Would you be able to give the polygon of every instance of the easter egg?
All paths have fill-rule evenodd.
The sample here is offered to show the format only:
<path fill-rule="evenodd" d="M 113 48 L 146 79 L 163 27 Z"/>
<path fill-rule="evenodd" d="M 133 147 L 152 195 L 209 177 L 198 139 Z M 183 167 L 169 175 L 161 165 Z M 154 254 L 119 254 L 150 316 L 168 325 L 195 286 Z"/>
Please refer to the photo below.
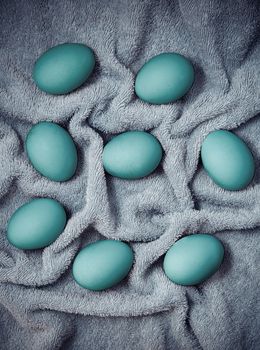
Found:
<path fill-rule="evenodd" d="M 196 285 L 204 281 L 213 275 L 219 268 L 222 262 L 224 255 L 224 249 L 222 243 L 214 236 L 206 234 L 195 234 L 182 238 L 174 243 L 172 247 L 168 251 L 165 256 L 163 264 L 164 271 L 168 278 L 173 282 L 180 285 Z"/>
<path fill-rule="evenodd" d="M 32 127 L 27 136 L 26 141 L 26 152 L 31 163 L 36 170 L 44 176 L 53 181 L 65 181 L 70 179 L 75 173 L 77 166 L 77 151 L 74 143 L 69 133 L 63 128 L 57 124 L 49 122 L 40 122 Z"/>
<path fill-rule="evenodd" d="M 154 171 L 160 163 L 162 156 L 162 148 L 158 140 L 152 135 L 146 132 L 140 131 L 128 131 L 116 136 L 105 145 L 103 152 L 103 161 L 104 169 L 110 174 L 117 177 L 125 179 L 137 179 L 148 175 Z"/>
<path fill-rule="evenodd" d="M 96 242 L 95 242 L 88 245 L 79 252 L 74 261 L 72 271 L 74 279 L 81 287 L 96 291 L 104 290 L 116 285 L 128 275 L 133 263 L 133 252 L 129 245 L 121 241 L 107 240 L 101 240 Z"/>
<path fill-rule="evenodd" d="M 50 94 L 66 94 L 81 86 L 90 76 L 95 66 L 95 58 L 92 49 L 83 44 L 73 43 L 64 43 L 51 48 L 41 55 L 36 62 L 33 69 L 33 78 L 39 89 Z"/>
<path fill-rule="evenodd" d="M 202 144 L 201 151 L 201 157 L 204 168 L 214 182 L 221 187 L 227 190 L 242 190 L 252 181 L 255 171 L 255 163 L 251 152 L 243 140 L 231 132 L 224 130 L 216 130 L 218 131 L 211 132 L 205 139 Z"/>
<path fill-rule="evenodd" d="M 136 76 L 135 85 L 135 92 L 138 97 L 144 101 L 153 104 L 165 104 L 176 101 L 185 95 L 191 87 L 194 81 L 194 69 L 190 61 L 180 54 L 174 53 L 162 53 L 153 57 L 149 61 L 145 63 Z"/>
<path fill-rule="evenodd" d="M 8 241 L 14 246 L 21 249 L 39 249 L 47 246 L 54 242 L 64 229 L 67 220 L 65 211 L 62 205 L 58 201 L 47 198 L 36 198 L 18 208 L 11 217 L 8 223 L 7 236 Z"/>

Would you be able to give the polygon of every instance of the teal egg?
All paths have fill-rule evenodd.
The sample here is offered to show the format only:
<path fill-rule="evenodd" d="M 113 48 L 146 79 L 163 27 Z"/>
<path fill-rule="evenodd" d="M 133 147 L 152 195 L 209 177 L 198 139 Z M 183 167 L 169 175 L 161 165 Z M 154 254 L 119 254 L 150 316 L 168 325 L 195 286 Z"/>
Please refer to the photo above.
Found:
<path fill-rule="evenodd" d="M 51 48 L 41 55 L 36 62 L 33 69 L 33 78 L 39 89 L 50 94 L 67 94 L 79 87 L 90 77 L 95 65 L 95 58 L 92 49 L 83 44 L 73 43 L 64 43 Z"/>
<path fill-rule="evenodd" d="M 125 179 L 137 179 L 148 175 L 154 171 L 160 163 L 162 156 L 162 148 L 158 140 L 152 135 L 146 132 L 140 131 L 128 131 L 116 136 L 109 142 L 105 145 L 103 152 L 103 164 L 106 171 L 110 174 L 117 177 Z"/>
<path fill-rule="evenodd" d="M 214 236 L 206 234 L 194 234 L 180 239 L 169 249 L 165 256 L 163 264 L 164 271 L 168 278 L 173 282 L 180 285 L 196 285 L 204 281 L 213 275 L 219 268 L 223 260 L 224 254 L 224 249 L 222 243 Z"/>
<path fill-rule="evenodd" d="M 65 211 L 62 205 L 55 200 L 47 198 L 37 198 L 23 205 L 17 209 L 11 217 L 8 223 L 7 234 L 7 238 L 10 243 L 16 247 L 22 249 L 37 249 L 45 247 L 54 242 L 64 229 L 67 220 Z"/>
<path fill-rule="evenodd" d="M 176 101 L 185 95 L 191 87 L 194 81 L 194 69 L 190 61 L 180 54 L 174 53 L 163 53 L 153 57 L 147 62 L 143 66 L 137 74 L 135 84 L 135 91 L 137 96 L 144 101 L 154 104 L 165 104 Z"/>
<path fill-rule="evenodd" d="M 26 149 L 28 157 L 34 168 L 44 176 L 53 181 L 65 181 L 70 179 L 75 173 L 77 166 L 77 151 L 74 143 L 70 135 L 65 129 L 54 123 L 50 122 L 40 122 L 32 127 L 27 136 L 26 141 Z"/>
<path fill-rule="evenodd" d="M 73 276 L 75 280 L 81 287 L 96 291 L 104 290 L 115 286 L 127 276 L 133 264 L 133 258 L 134 260 L 133 252 L 129 245 L 121 241 L 109 240 L 102 240 L 95 242 L 88 245 L 79 252 L 74 261 L 72 269 Z"/>
<path fill-rule="evenodd" d="M 255 170 L 255 163 L 251 152 L 245 142 L 233 133 L 225 130 L 219 130 L 210 133 L 206 138 L 202 144 L 201 151 L 201 157 L 203 165 L 208 174 L 217 185 L 227 190 L 240 190 L 245 188 L 253 179 Z"/>

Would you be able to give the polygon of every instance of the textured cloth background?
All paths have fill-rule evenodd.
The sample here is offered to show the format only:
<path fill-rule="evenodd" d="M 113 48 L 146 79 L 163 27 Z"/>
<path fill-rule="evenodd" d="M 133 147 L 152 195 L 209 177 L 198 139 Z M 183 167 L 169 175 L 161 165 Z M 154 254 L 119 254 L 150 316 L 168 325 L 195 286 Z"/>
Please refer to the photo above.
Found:
<path fill-rule="evenodd" d="M 203 171 L 199 162 L 199 152 L 203 139 L 210 131 L 222 128 L 231 129 L 245 140 L 252 150 L 258 166 L 260 158 L 260 121 L 257 115 L 260 110 L 260 84 L 259 1 L 212 0 L 152 1 L 72 1 L 15 1 L 0 0 L 0 230 L 0 348 L 5 350 L 102 349 L 144 349 L 148 350 L 173 349 L 204 349 L 209 350 L 232 349 L 260 349 L 259 322 L 259 282 L 260 172 L 258 167 L 253 184 L 243 191 L 235 192 L 225 191 L 215 185 Z M 92 292 L 76 286 L 71 275 L 71 263 L 78 250 L 90 242 L 104 237 L 123 240 L 130 243 L 135 253 L 135 263 L 129 278 L 113 289 L 103 292 Z M 94 74 L 86 84 L 71 94 L 60 96 L 47 95 L 36 88 L 31 76 L 33 64 L 40 54 L 50 47 L 64 42 L 81 42 L 93 48 L 98 62 Z M 219 271 L 210 279 L 197 287 L 181 287 L 170 282 L 162 271 L 163 255 L 174 242 L 183 235 L 198 232 L 216 234 L 225 245 L 225 260 Z M 24 151 L 25 136 L 32 124 L 44 120 L 52 120 L 67 128 L 77 144 L 79 155 L 79 166 L 76 176 L 70 181 L 63 183 L 52 182 L 38 174 L 30 165 Z M 146 104 L 134 96 L 134 75 L 150 57 L 165 51 L 176 51 L 188 57 L 195 66 L 196 78 L 193 88 L 182 100 L 173 104 L 157 106 Z M 56 242 L 43 250 L 32 252 L 18 250 L 8 244 L 6 237 L 6 221 L 17 208 L 28 200 L 38 196 L 56 198 L 66 207 L 69 218 L 66 228 Z M 117 133 L 134 129 L 151 131 L 160 141 L 165 151 L 162 165 L 149 177 L 136 181 L 128 181 L 105 176 L 101 161 L 103 143 Z"/>

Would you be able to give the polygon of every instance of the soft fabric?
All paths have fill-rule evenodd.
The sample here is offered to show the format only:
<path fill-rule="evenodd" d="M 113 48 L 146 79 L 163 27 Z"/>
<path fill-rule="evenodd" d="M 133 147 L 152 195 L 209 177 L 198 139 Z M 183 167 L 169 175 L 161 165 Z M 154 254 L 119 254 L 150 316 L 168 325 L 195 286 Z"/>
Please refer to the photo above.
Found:
<path fill-rule="evenodd" d="M 123 1 L 71 1 L 15 1 L 1 0 L 0 5 L 0 227 L 0 348 L 5 350 L 102 349 L 157 349 L 251 350 L 260 348 L 259 317 L 259 279 L 260 175 L 258 166 L 260 158 L 260 84 L 259 1 L 214 0 L 146 1 L 135 0 Z M 243 191 L 233 192 L 223 190 L 213 183 L 202 168 L 199 159 L 201 143 L 208 133 L 218 129 L 229 129 L 242 137 L 252 150 L 258 168 L 253 183 Z M 36 87 L 31 75 L 34 62 L 46 49 L 64 42 L 79 42 L 90 46 L 95 52 L 97 63 L 94 73 L 87 83 L 71 94 L 59 96 L 46 95 Z M 129 242 L 135 253 L 135 263 L 128 278 L 119 285 L 105 292 L 92 292 L 79 287 L 72 278 L 71 265 L 77 251 L 88 243 L 102 238 L 117 239 Z M 172 244 L 183 235 L 205 233 L 216 235 L 223 243 L 225 248 L 224 263 L 214 276 L 197 287 L 183 287 L 171 283 L 162 270 L 163 256 Z M 43 177 L 32 168 L 25 153 L 24 142 L 27 133 L 32 125 L 43 120 L 53 121 L 68 129 L 78 148 L 79 164 L 76 176 L 70 181 L 61 183 L 53 182 Z M 58 200 L 65 206 L 69 219 L 65 230 L 52 245 L 42 250 L 30 252 L 16 249 L 9 244 L 6 238 L 7 221 L 16 208 L 34 197 L 49 197 Z M 157 54 L 172 51 L 185 55 L 195 66 L 195 82 L 190 92 L 180 101 L 167 105 L 148 105 L 134 95 L 134 81 L 136 73 L 147 60 Z M 104 174 L 101 158 L 103 146 L 112 136 L 125 130 L 147 130 L 158 138 L 165 150 L 161 166 L 151 175 L 141 180 L 129 181 L 115 178 Z"/>

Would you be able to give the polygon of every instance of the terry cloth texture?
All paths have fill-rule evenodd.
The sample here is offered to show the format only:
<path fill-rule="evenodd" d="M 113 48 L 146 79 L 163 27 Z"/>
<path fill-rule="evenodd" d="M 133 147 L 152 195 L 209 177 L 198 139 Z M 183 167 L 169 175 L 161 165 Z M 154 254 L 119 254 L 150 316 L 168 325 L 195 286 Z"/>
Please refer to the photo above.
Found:
<path fill-rule="evenodd" d="M 175 1 L 71 1 L 14 1 L 0 0 L 0 123 L 0 304 L 0 348 L 6 350 L 100 349 L 155 350 L 165 349 L 248 350 L 260 348 L 259 317 L 259 288 L 260 162 L 260 84 L 259 1 L 198 1 L 185 0 Z M 208 133 L 218 129 L 230 129 L 244 139 L 252 150 L 257 166 L 254 182 L 243 191 L 234 192 L 226 191 L 215 185 L 202 169 L 199 160 L 200 145 Z M 40 91 L 33 83 L 31 73 L 34 62 L 46 49 L 64 42 L 84 43 L 93 48 L 97 59 L 95 72 L 89 81 L 76 91 L 65 96 L 51 96 Z M 80 248 L 100 238 L 118 239 L 129 242 L 135 252 L 135 263 L 128 278 L 119 285 L 105 292 L 92 292 L 79 287 L 72 278 L 71 267 L 73 259 Z M 219 271 L 211 278 L 197 287 L 181 287 L 170 282 L 162 271 L 163 255 L 180 236 L 199 233 L 215 234 L 223 242 L 225 249 L 225 260 Z M 29 163 L 24 150 L 24 142 L 27 132 L 33 124 L 45 120 L 54 121 L 67 128 L 77 145 L 79 156 L 79 167 L 73 179 L 63 183 L 52 182 L 38 174 Z M 42 250 L 30 252 L 16 249 L 6 242 L 6 225 L 10 215 L 21 205 L 34 197 L 50 197 L 59 200 L 66 208 L 69 218 L 66 229 L 52 245 Z M 192 90 L 180 101 L 167 105 L 148 105 L 134 95 L 134 78 L 141 66 L 154 55 L 170 51 L 181 53 L 191 60 L 195 67 L 196 77 Z M 164 157 L 160 167 L 151 175 L 138 181 L 127 181 L 105 175 L 101 160 L 103 144 L 113 136 L 124 130 L 147 130 L 158 138 L 164 148 Z"/>

